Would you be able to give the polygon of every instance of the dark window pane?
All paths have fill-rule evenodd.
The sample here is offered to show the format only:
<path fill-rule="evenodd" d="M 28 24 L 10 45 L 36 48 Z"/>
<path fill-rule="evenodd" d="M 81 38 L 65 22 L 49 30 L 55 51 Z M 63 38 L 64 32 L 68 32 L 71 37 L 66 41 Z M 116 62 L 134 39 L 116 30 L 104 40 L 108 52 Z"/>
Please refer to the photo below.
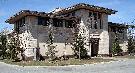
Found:
<path fill-rule="evenodd" d="M 92 16 L 92 12 L 89 12 L 89 17 L 91 17 Z"/>
<path fill-rule="evenodd" d="M 53 26 L 58 27 L 63 27 L 63 20 L 57 19 L 53 19 Z"/>
<path fill-rule="evenodd" d="M 75 12 L 72 12 L 72 16 L 75 16 Z"/>
<path fill-rule="evenodd" d="M 38 18 L 38 25 L 48 26 L 47 25 L 49 24 L 47 23 L 49 20 L 49 18 L 39 17 Z"/>
<path fill-rule="evenodd" d="M 73 28 L 74 27 L 73 22 L 72 20 L 66 20 L 65 25 L 65 27 L 69 28 Z"/>
<path fill-rule="evenodd" d="M 101 13 L 98 13 L 98 19 L 101 19 L 101 15 L 102 17 Z"/>
<path fill-rule="evenodd" d="M 95 22 L 94 27 L 96 30 L 97 28 L 97 22 Z"/>
<path fill-rule="evenodd" d="M 95 20 L 97 20 L 97 13 L 93 13 L 94 19 Z"/>
<path fill-rule="evenodd" d="M 19 22 L 17 20 L 15 26 L 15 31 L 18 32 L 19 32 Z"/>

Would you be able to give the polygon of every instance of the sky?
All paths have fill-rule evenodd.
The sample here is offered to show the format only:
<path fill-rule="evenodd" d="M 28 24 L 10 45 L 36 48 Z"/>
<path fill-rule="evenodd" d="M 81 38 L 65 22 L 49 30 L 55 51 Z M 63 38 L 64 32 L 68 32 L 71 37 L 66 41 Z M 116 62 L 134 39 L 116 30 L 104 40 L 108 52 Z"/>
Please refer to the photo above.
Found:
<path fill-rule="evenodd" d="M 9 30 L 13 29 L 13 25 L 11 24 L 5 23 L 5 20 L 12 16 L 16 13 L 20 11 L 21 10 L 29 10 L 38 11 L 49 12 L 53 10 L 58 7 L 64 8 L 74 5 L 78 3 L 84 3 L 92 5 L 101 6 L 107 8 L 113 9 L 119 11 L 116 14 L 110 15 L 108 21 L 116 23 L 131 23 L 135 18 L 135 0 L 0 0 L 0 31 L 2 31 L 4 29 L 9 29 Z"/>

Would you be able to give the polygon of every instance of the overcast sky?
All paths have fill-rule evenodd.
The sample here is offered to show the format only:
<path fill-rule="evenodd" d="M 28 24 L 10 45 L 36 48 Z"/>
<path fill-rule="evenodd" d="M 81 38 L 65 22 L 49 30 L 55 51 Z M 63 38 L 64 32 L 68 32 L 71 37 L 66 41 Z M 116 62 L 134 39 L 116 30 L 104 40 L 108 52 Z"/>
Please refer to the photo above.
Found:
<path fill-rule="evenodd" d="M 8 18 L 21 10 L 29 10 L 40 11 L 49 12 L 58 7 L 62 7 L 63 8 L 68 7 L 75 4 L 80 3 L 85 3 L 93 5 L 100 6 L 113 9 L 118 11 L 117 13 L 110 16 L 109 17 L 109 21 L 116 23 L 122 23 L 126 22 L 127 23 L 132 22 L 135 18 L 135 0 L 0 0 L 0 31 L 4 28 L 12 29 L 13 27 L 13 25 L 5 23 L 5 20 L 8 19 Z"/>

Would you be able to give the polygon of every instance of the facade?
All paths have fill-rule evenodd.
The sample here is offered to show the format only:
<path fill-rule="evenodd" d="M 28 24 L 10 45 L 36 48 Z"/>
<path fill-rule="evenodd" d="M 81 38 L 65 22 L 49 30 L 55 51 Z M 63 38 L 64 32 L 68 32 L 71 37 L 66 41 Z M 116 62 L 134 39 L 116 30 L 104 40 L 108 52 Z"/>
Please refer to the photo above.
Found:
<path fill-rule="evenodd" d="M 92 5 L 81 3 L 80 3 L 67 8 L 62 9 L 58 8 L 55 10 L 49 13 L 33 11 L 25 10 L 23 10 L 18 13 L 6 21 L 7 23 L 14 24 L 14 30 L 18 32 L 19 34 L 20 47 L 25 50 L 24 53 L 26 57 L 34 57 L 36 54 L 36 50 L 35 48 L 39 47 L 39 52 L 41 56 L 46 56 L 45 52 L 47 51 L 47 47 L 48 33 L 50 30 L 50 25 L 54 27 L 53 28 L 54 43 L 56 46 L 56 50 L 59 51 L 55 54 L 58 56 L 62 56 L 65 51 L 67 55 L 73 55 L 74 53 L 70 44 L 71 43 L 73 42 L 75 30 L 76 25 L 80 25 L 79 33 L 82 34 L 83 37 L 86 37 L 86 41 L 85 39 L 86 44 L 85 47 L 87 48 L 89 56 L 108 55 L 111 53 L 111 47 L 113 39 L 112 40 L 113 31 L 110 30 L 116 29 L 120 28 L 118 27 L 114 27 L 112 23 L 108 23 L 108 15 L 115 14 L 117 11 L 110 9 Z M 126 27 L 124 26 L 121 27 L 122 28 L 124 32 L 122 36 L 124 36 L 124 41 L 122 41 L 121 45 L 124 46 L 122 45 L 126 46 L 126 40 L 127 42 L 126 35 Z M 121 48 L 126 52 L 126 47 Z M 118 25 L 120 24 L 116 25 L 114 26 L 120 26 Z"/>

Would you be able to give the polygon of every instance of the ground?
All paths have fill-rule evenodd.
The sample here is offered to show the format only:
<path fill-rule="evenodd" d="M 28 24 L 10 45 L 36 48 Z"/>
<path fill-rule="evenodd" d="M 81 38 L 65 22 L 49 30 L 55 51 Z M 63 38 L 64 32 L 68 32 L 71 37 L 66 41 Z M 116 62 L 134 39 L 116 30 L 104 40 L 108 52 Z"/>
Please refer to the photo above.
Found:
<path fill-rule="evenodd" d="M 43 61 L 26 61 L 14 62 L 11 60 L 6 60 L 8 59 L 2 60 L 0 60 L 1 61 L 6 63 L 9 64 L 17 65 L 22 66 L 61 66 L 74 65 L 78 65 L 89 64 L 98 63 L 105 62 L 116 61 L 112 59 L 95 58 L 87 59 L 82 59 L 80 60 L 78 59 L 71 58 L 67 60 L 59 60 L 51 61 L 47 60 Z"/>
<path fill-rule="evenodd" d="M 6 64 L 2 62 L 0 62 L 0 73 L 135 73 L 135 59 L 119 59 L 119 61 L 115 61 L 110 63 L 105 63 L 93 64 L 85 65 L 69 66 L 63 66 L 65 67 L 61 66 L 57 67 L 58 66 L 48 67 L 25 67 L 12 65 Z"/>

